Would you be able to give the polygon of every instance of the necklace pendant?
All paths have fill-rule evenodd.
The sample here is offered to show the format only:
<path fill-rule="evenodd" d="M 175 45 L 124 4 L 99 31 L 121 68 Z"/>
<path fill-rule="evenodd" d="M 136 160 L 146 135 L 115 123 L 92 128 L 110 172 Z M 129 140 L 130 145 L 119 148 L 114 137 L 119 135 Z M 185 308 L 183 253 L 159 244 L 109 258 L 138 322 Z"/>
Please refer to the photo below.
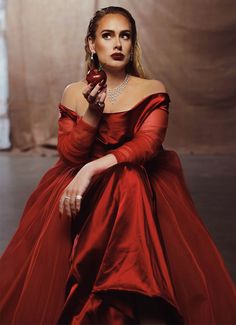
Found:
<path fill-rule="evenodd" d="M 126 86 L 128 82 L 130 75 L 128 74 L 126 74 L 126 76 L 122 83 L 116 87 L 112 89 L 108 89 L 107 92 L 108 99 L 112 105 L 113 104 L 116 102 L 118 96 L 121 94 L 123 90 Z"/>

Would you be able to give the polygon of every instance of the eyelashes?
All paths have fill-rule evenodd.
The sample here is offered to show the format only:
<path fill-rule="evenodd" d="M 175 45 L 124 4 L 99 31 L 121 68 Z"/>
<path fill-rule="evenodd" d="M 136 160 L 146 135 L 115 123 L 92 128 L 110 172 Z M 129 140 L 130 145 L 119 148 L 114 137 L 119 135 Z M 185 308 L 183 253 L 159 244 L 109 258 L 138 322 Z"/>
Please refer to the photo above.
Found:
<path fill-rule="evenodd" d="M 129 40 L 130 38 L 130 34 L 126 33 L 122 34 L 121 33 L 121 37 L 125 39 L 125 40 Z M 104 33 L 103 35 L 102 33 L 102 37 L 105 39 L 110 39 L 111 35 L 111 33 Z"/>

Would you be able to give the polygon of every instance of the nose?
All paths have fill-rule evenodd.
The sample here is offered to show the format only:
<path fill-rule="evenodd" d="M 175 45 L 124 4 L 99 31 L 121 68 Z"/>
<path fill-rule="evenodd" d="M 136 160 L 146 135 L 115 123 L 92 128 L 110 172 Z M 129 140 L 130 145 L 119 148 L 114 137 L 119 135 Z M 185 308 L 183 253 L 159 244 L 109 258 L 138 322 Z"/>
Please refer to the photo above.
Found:
<path fill-rule="evenodd" d="M 120 38 L 118 35 L 115 39 L 115 48 L 119 49 L 120 51 L 122 49 L 122 45 L 120 39 Z"/>

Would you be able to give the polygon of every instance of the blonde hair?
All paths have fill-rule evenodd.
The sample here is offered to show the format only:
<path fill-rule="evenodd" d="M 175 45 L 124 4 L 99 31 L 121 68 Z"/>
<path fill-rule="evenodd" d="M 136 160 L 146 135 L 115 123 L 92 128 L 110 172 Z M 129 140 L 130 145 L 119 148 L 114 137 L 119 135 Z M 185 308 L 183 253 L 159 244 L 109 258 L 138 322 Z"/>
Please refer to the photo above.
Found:
<path fill-rule="evenodd" d="M 97 11 L 92 19 L 90 20 L 85 39 L 85 73 L 87 74 L 88 71 L 96 66 L 98 68 L 99 63 L 96 53 L 94 56 L 94 65 L 91 59 L 91 55 L 88 42 L 88 38 L 90 37 L 94 40 L 96 36 L 96 32 L 98 25 L 99 21 L 107 14 L 120 14 L 126 17 L 130 23 L 131 27 L 132 47 L 132 58 L 126 66 L 126 72 L 134 76 L 148 79 L 141 64 L 141 49 L 139 43 L 137 39 L 137 33 L 135 20 L 129 12 L 129 11 L 121 7 L 109 6 L 110 7 L 103 8 Z"/>

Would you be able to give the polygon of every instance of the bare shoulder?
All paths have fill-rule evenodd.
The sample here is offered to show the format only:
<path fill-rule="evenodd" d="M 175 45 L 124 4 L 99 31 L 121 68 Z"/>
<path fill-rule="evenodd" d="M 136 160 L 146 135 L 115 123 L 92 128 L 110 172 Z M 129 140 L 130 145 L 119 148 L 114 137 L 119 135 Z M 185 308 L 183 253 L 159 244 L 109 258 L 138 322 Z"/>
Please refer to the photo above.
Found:
<path fill-rule="evenodd" d="M 80 100 L 82 96 L 82 92 L 85 87 L 86 87 L 86 83 L 85 80 L 79 80 L 81 81 L 74 82 L 67 85 L 64 90 L 62 96 L 61 100 L 61 104 L 72 110 L 76 111 L 78 114 L 78 103 Z"/>
<path fill-rule="evenodd" d="M 151 92 L 152 91 L 154 93 L 163 92 L 167 92 L 166 88 L 163 82 L 162 81 L 153 79 L 154 80 L 147 80 L 148 82 L 148 86 Z"/>
<path fill-rule="evenodd" d="M 153 79 L 146 79 L 138 77 L 133 77 L 133 81 L 134 85 L 139 91 L 139 93 L 141 93 L 144 95 L 148 95 L 154 93 L 162 92 L 166 92 L 166 88 L 163 82 L 159 80 Z"/>

